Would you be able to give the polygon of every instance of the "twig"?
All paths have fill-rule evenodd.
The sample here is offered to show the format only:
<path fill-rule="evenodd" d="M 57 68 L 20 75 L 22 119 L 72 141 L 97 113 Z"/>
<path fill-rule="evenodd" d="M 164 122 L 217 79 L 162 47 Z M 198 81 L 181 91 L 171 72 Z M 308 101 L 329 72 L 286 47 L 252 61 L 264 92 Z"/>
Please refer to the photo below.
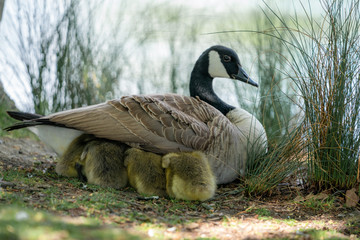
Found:
<path fill-rule="evenodd" d="M 360 155 L 358 161 L 357 176 L 357 181 L 359 184 L 360 180 Z"/>
<path fill-rule="evenodd" d="M 1 181 L 0 182 L 0 187 L 6 188 L 7 187 L 12 187 L 16 186 L 16 184 L 11 182 Z"/>

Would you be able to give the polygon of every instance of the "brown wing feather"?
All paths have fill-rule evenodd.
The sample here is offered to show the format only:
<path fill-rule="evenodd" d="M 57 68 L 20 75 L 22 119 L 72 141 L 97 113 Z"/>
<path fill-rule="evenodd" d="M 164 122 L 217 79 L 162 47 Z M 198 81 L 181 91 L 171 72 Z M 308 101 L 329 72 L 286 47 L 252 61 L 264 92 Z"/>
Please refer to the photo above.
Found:
<path fill-rule="evenodd" d="M 226 119 L 219 111 L 210 105 L 198 99 L 174 94 L 167 94 L 165 95 L 139 95 L 125 96 L 118 100 L 112 100 L 101 104 L 60 112 L 44 117 L 50 121 L 93 134 L 98 137 L 124 142 L 132 146 L 142 148 L 146 150 L 161 153 L 180 151 L 203 150 L 209 145 L 212 125 L 215 118 L 221 116 Z"/>

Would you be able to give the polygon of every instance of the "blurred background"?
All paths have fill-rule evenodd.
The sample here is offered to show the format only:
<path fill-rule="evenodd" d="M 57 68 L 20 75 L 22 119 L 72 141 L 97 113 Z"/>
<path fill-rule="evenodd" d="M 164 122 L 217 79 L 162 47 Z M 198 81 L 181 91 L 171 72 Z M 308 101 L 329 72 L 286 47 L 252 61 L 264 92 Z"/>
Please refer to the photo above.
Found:
<path fill-rule="evenodd" d="M 124 95 L 135 94 L 165 93 L 170 92 L 188 95 L 188 81 L 193 66 L 199 55 L 208 47 L 219 44 L 233 48 L 239 55 L 243 66 L 251 77 L 261 85 L 259 89 L 229 80 L 215 80 L 215 91 L 227 102 L 233 105 L 243 107 L 261 118 L 268 97 L 276 98 L 279 103 L 285 106 L 293 98 L 290 83 L 286 82 L 281 74 L 285 67 L 286 57 L 281 43 L 275 39 L 254 32 L 269 29 L 276 20 L 271 23 L 265 13 L 270 11 L 263 1 L 234 0 L 225 2 L 213 1 L 154 1 L 124 0 L 92 1 L 64 0 L 52 2 L 39 0 L 33 1 L 1 1 L 4 5 L 0 31 L 0 80 L 6 92 L 15 103 L 19 110 L 45 114 L 97 103 Z M 271 7 L 282 10 L 283 13 L 288 13 L 301 6 L 299 2 L 280 1 L 271 1 Z M 311 6 L 321 14 L 321 8 L 318 3 Z M 288 106 L 288 114 L 297 112 Z"/>

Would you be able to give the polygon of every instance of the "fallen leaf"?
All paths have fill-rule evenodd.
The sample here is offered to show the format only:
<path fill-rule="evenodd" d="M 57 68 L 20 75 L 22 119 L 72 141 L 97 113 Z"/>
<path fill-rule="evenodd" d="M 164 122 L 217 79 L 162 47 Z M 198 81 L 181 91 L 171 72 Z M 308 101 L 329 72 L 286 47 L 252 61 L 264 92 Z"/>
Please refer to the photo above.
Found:
<path fill-rule="evenodd" d="M 316 195 L 315 195 L 311 193 L 306 196 L 305 199 L 306 200 L 312 199 L 317 200 L 323 200 L 328 198 L 329 197 L 328 194 L 321 192 L 323 193 L 320 193 Z"/>
<path fill-rule="evenodd" d="M 355 190 L 356 192 L 355 188 L 353 188 L 351 189 L 346 191 L 346 201 L 345 205 L 348 207 L 355 207 L 359 201 L 359 197 L 356 193 Z"/>
<path fill-rule="evenodd" d="M 196 229 L 200 227 L 198 223 L 193 222 L 191 223 L 186 225 L 186 228 L 190 230 Z"/>
<path fill-rule="evenodd" d="M 298 196 L 293 200 L 296 202 L 300 202 L 305 201 L 305 198 L 304 197 L 299 195 L 300 196 Z"/>
<path fill-rule="evenodd" d="M 329 196 L 329 195 L 323 192 L 321 193 L 320 193 L 314 196 L 314 199 L 319 200 L 324 200 L 328 198 Z"/>
<path fill-rule="evenodd" d="M 308 194 L 305 198 L 305 200 L 308 200 L 314 198 L 315 195 L 312 193 Z"/>

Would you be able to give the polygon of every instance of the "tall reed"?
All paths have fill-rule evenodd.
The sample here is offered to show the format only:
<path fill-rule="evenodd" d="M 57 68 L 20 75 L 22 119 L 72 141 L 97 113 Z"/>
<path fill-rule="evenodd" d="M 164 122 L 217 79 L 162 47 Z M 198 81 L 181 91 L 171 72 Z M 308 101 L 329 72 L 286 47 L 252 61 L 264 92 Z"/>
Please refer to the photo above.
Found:
<path fill-rule="evenodd" d="M 305 142 L 302 139 L 302 128 L 295 123 L 293 110 L 295 106 L 292 102 L 292 92 L 288 82 L 282 72 L 284 70 L 285 54 L 283 44 L 279 41 L 273 41 L 273 38 L 264 34 L 256 34 L 255 42 L 256 58 L 257 62 L 256 66 L 259 83 L 259 90 L 260 98 L 258 106 L 248 110 L 255 114 L 266 130 L 268 151 L 266 152 L 260 152 L 257 146 L 248 148 L 248 157 L 246 175 L 244 182 L 244 187 L 246 194 L 259 196 L 273 192 L 280 182 L 295 173 L 303 162 L 300 155 L 304 155 L 304 147 Z M 255 19 L 257 24 L 258 32 L 271 27 L 269 20 L 263 15 L 258 14 Z M 277 18 L 273 17 L 271 19 L 272 23 L 278 22 Z"/>
<path fill-rule="evenodd" d="M 306 17 L 301 18 L 296 14 L 291 20 L 272 10 L 272 14 L 280 20 L 281 26 L 274 26 L 274 31 L 269 34 L 277 38 L 284 44 L 290 56 L 290 69 L 287 73 L 296 85 L 301 95 L 301 106 L 304 113 L 303 125 L 306 131 L 307 151 L 309 181 L 320 189 L 328 188 L 347 189 L 352 187 L 359 182 L 360 133 L 360 15 L 359 0 L 322 0 L 321 4 L 325 13 L 320 20 L 316 20 L 311 11 L 310 1 L 308 1 L 309 8 L 302 6 Z"/>

